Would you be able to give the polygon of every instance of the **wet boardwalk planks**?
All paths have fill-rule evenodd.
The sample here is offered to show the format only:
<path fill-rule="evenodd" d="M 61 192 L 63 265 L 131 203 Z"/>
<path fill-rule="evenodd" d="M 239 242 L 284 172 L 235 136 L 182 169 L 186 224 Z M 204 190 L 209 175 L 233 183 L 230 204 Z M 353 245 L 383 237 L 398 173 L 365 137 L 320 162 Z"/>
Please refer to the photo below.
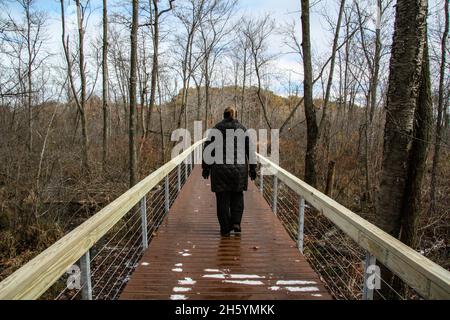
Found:
<path fill-rule="evenodd" d="M 249 191 L 245 193 L 245 208 L 242 226 L 242 236 L 220 237 L 215 207 L 215 196 L 210 190 L 209 182 L 201 178 L 201 169 L 197 166 L 174 203 L 166 219 L 148 248 L 122 294 L 120 299 L 216 299 L 227 300 L 258 299 L 330 299 L 330 296 L 315 273 L 300 253 L 253 183 L 249 182 Z"/>

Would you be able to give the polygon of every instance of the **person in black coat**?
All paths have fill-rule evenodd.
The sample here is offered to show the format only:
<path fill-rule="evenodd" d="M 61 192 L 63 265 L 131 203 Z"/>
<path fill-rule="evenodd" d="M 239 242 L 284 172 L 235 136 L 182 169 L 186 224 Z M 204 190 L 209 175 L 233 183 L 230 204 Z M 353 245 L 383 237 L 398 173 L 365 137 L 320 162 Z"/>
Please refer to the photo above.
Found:
<path fill-rule="evenodd" d="M 248 186 L 248 175 L 253 181 L 256 177 L 255 145 L 248 135 L 244 135 L 243 140 L 237 137 L 239 134 L 246 133 L 247 129 L 236 119 L 237 113 L 234 108 L 230 107 L 225 109 L 224 114 L 224 119 L 214 126 L 215 133 L 222 136 L 221 143 L 215 143 L 214 148 L 206 152 L 207 148 L 216 140 L 216 136 L 210 132 L 204 145 L 204 149 L 202 167 L 202 175 L 205 180 L 211 177 L 211 191 L 216 193 L 217 214 L 220 226 L 220 231 L 222 236 L 229 236 L 231 231 L 237 233 L 241 233 L 241 222 L 244 206 L 243 191 L 246 191 Z M 227 135 L 233 134 L 234 138 L 234 144 L 227 144 Z M 216 158 L 216 151 L 221 148 L 223 153 Z M 214 163 L 210 160 L 204 158 L 209 155 L 214 156 Z M 245 141 L 245 147 L 239 144 Z"/>

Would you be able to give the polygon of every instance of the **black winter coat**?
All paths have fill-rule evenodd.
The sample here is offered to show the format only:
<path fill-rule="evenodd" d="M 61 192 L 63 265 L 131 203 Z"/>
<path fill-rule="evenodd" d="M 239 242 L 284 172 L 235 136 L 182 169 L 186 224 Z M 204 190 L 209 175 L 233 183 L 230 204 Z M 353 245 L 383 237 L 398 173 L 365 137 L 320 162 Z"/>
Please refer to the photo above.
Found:
<path fill-rule="evenodd" d="M 237 140 L 235 137 L 234 148 L 234 163 L 226 164 L 226 130 L 231 129 L 236 130 L 240 129 L 246 132 L 247 130 L 238 120 L 234 119 L 226 118 L 213 127 L 221 131 L 223 139 L 223 159 L 222 163 L 217 163 L 209 164 L 205 163 L 205 157 L 203 157 L 202 169 L 208 171 L 209 171 L 211 179 L 211 190 L 214 192 L 239 192 L 247 190 L 248 184 L 248 172 L 250 166 L 250 170 L 256 170 L 256 164 L 249 164 L 250 155 L 249 152 L 255 151 L 254 145 L 250 146 L 250 143 L 254 143 L 247 136 L 245 139 L 245 155 L 239 154 L 239 152 L 242 152 L 242 148 L 238 148 Z M 204 145 L 204 150 L 211 142 L 215 141 L 214 136 L 209 135 Z M 245 156 L 245 164 L 238 164 L 238 158 L 244 156 Z M 251 158 L 255 158 L 253 154 Z"/>

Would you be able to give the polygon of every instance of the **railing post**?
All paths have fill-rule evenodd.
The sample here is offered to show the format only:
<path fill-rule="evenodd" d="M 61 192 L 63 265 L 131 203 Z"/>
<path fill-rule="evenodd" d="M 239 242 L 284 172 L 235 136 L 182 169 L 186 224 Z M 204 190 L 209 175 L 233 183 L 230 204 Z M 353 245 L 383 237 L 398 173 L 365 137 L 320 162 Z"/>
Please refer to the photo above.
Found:
<path fill-rule="evenodd" d="M 304 221 L 305 205 L 305 201 L 303 197 L 300 197 L 299 206 L 299 217 L 298 236 L 298 247 L 299 251 L 303 254 L 304 242 Z"/>
<path fill-rule="evenodd" d="M 170 205 L 170 201 L 169 184 L 169 175 L 166 175 L 165 178 L 165 210 L 167 214 L 169 211 Z"/>
<path fill-rule="evenodd" d="M 264 183 L 264 179 L 263 170 L 262 166 L 260 166 L 260 187 L 259 185 L 260 189 L 260 193 L 263 194 Z"/>
<path fill-rule="evenodd" d="M 178 193 L 181 189 L 181 167 L 179 164 L 177 167 L 177 185 Z"/>
<path fill-rule="evenodd" d="M 277 211 L 277 206 L 278 188 L 278 177 L 275 175 L 273 175 L 274 179 L 273 177 L 273 211 L 276 215 Z"/>
<path fill-rule="evenodd" d="M 375 265 L 376 263 L 376 258 L 368 252 L 366 252 L 365 262 L 364 269 L 364 277 L 363 296 L 363 300 L 373 300 L 374 287 L 369 286 L 369 278 L 371 274 L 368 270 L 369 267 Z"/>
<path fill-rule="evenodd" d="M 141 219 L 142 225 L 142 238 L 143 250 L 147 249 L 148 247 L 147 225 L 147 205 L 146 196 L 145 196 L 141 199 L 140 204 Z"/>
<path fill-rule="evenodd" d="M 187 181 L 188 177 L 188 164 L 187 157 L 184 161 L 185 167 L 185 182 Z"/>
<path fill-rule="evenodd" d="M 90 251 L 88 250 L 80 259 L 81 282 L 82 288 L 82 299 L 85 300 L 92 300 L 92 287 L 91 280 L 90 259 Z"/>

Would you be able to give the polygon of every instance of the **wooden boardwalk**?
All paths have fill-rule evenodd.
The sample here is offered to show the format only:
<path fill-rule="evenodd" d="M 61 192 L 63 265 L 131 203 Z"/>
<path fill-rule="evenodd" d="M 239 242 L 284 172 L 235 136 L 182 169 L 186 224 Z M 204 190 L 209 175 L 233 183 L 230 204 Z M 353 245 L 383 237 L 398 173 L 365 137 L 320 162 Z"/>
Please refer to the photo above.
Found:
<path fill-rule="evenodd" d="M 184 186 L 166 218 L 121 295 L 121 299 L 170 299 L 174 300 L 197 299 L 243 300 L 250 299 L 332 299 L 319 278 L 296 248 L 295 243 L 290 238 L 253 183 L 249 181 L 249 191 L 245 193 L 245 207 L 242 225 L 242 236 L 220 237 L 215 205 L 215 196 L 210 190 L 210 182 L 201 178 L 201 167 L 197 166 Z"/>

